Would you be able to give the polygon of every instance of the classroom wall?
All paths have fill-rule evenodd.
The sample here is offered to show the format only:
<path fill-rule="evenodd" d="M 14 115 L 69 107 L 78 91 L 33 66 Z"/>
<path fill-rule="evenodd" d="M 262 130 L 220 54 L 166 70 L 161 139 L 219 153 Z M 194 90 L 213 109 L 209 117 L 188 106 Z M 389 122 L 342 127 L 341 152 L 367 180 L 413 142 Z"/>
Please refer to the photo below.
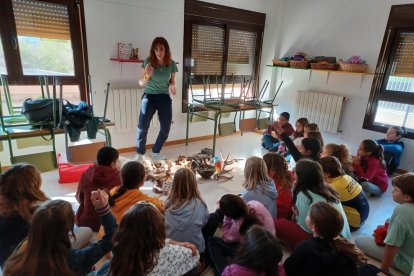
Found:
<path fill-rule="evenodd" d="M 368 62 L 370 72 L 374 71 L 378 58 L 391 5 L 414 3 L 414 1 L 364 0 L 334 0 L 292 1 L 284 0 L 283 5 L 282 21 L 275 46 L 275 58 L 293 54 L 297 51 L 303 51 L 312 55 L 336 56 L 338 58 L 347 59 L 353 55 L 360 55 Z M 345 96 L 350 99 L 345 104 L 342 121 L 340 128 L 344 132 L 334 135 L 324 134 L 325 142 L 344 143 L 349 145 L 354 155 L 361 140 L 369 138 L 374 139 L 382 138 L 385 134 L 362 129 L 362 125 L 373 80 L 373 76 L 365 76 L 361 86 L 361 77 L 355 75 L 331 74 L 328 83 L 326 73 L 314 72 L 309 81 L 309 71 L 272 69 L 267 70 L 273 70 L 273 83 L 279 83 L 283 79 L 284 83 L 278 97 L 278 112 L 287 111 L 291 113 L 293 122 L 297 119 L 295 115 L 295 98 L 298 90 L 318 90 Z M 409 170 L 414 167 L 414 140 L 404 139 L 406 148 L 402 158 L 401 168 Z"/>
<path fill-rule="evenodd" d="M 110 82 L 112 88 L 125 88 L 138 87 L 138 76 L 141 71 L 141 64 L 131 63 L 123 63 L 121 72 L 121 65 L 108 59 L 117 56 L 117 41 L 129 42 L 140 49 L 139 58 L 145 58 L 148 54 L 150 44 L 155 36 L 163 36 L 168 40 L 175 61 L 181 62 L 178 66 L 180 72 L 176 74 L 177 95 L 173 99 L 173 123 L 169 140 L 176 140 L 185 138 L 186 114 L 181 113 L 182 107 L 181 99 L 182 81 L 183 37 L 184 21 L 184 0 L 156 0 L 152 1 L 134 0 L 90 0 L 84 1 L 88 52 L 90 75 L 91 73 L 95 101 L 95 105 L 102 111 L 103 107 L 103 93 L 106 83 Z M 264 13 L 275 8 L 280 1 L 255 0 L 231 0 L 219 1 L 207 1 L 207 2 L 240 8 Z M 270 79 L 272 72 L 264 68 L 266 61 L 273 58 L 274 54 L 275 37 L 273 35 L 275 31 L 276 21 L 281 19 L 268 17 L 262 59 L 263 78 Z M 120 148 L 131 147 L 135 145 L 135 131 L 117 132 L 113 128 L 113 146 Z M 214 131 L 212 122 L 191 123 L 190 137 L 209 135 Z M 159 123 L 155 119 L 148 135 L 148 143 L 154 143 L 159 130 Z"/>
<path fill-rule="evenodd" d="M 342 133 L 335 135 L 324 134 L 326 142 L 347 143 L 354 154 L 359 142 L 365 138 L 381 138 L 383 134 L 362 129 L 362 124 L 372 82 L 373 76 L 366 76 L 360 88 L 361 80 L 360 76 L 331 74 L 328 84 L 324 73 L 314 72 L 309 82 L 309 73 L 302 71 L 272 69 L 266 66 L 275 57 L 279 57 L 299 51 L 304 51 L 314 55 L 329 55 L 345 58 L 355 55 L 362 55 L 370 65 L 370 70 L 374 70 L 379 53 L 391 5 L 413 3 L 413 1 L 393 0 L 290 0 L 209 0 L 208 2 L 266 13 L 266 23 L 262 53 L 260 78 L 262 82 L 266 79 L 273 81 L 269 92 L 273 93 L 280 81 L 285 81 L 278 96 L 278 112 L 289 111 L 292 115 L 292 121 L 296 120 L 295 111 L 296 91 L 300 89 L 316 89 L 346 96 L 350 99 L 345 106 L 341 125 Z M 103 114 L 104 91 L 106 83 L 110 82 L 112 88 L 131 88 L 138 87 L 137 79 L 141 71 L 140 64 L 132 63 L 119 64 L 109 61 L 109 57 L 117 57 L 117 41 L 133 43 L 134 47 L 140 48 L 140 58 L 147 56 L 152 39 L 156 36 L 165 36 L 169 42 L 174 59 L 182 64 L 184 0 L 84 0 L 89 65 L 97 114 Z M 176 140 L 185 138 L 186 115 L 181 113 L 181 104 L 182 73 L 178 72 L 176 81 L 178 94 L 173 98 L 173 123 L 169 140 Z M 118 148 L 134 147 L 135 143 L 135 131 L 124 132 L 111 128 L 113 145 Z M 211 122 L 191 123 L 190 137 L 194 137 L 212 134 L 213 126 Z M 414 155 L 406 153 L 402 159 L 402 169 L 412 169 L 414 162 Z M 148 144 L 155 141 L 159 128 L 156 119 L 148 134 Z M 4 153 L 0 154 L 2 165 L 9 164 L 7 146 Z M 59 136 L 57 149 L 60 153 L 64 151 L 63 138 Z M 414 141 L 405 139 L 408 152 L 413 152 Z"/>

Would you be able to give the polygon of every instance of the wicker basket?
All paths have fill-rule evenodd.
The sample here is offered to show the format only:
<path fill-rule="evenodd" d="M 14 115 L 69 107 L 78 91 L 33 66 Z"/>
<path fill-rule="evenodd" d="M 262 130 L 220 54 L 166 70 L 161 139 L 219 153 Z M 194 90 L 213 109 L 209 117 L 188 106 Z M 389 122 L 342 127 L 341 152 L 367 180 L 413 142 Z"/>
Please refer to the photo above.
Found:
<path fill-rule="evenodd" d="M 340 63 L 340 65 L 339 70 L 347 72 L 365 73 L 367 71 L 368 65 L 366 64 L 352 64 Z"/>
<path fill-rule="evenodd" d="M 311 63 L 311 69 L 318 70 L 338 70 L 339 66 L 339 64 L 333 63 Z"/>
<path fill-rule="evenodd" d="M 293 68 L 301 69 L 305 69 L 309 68 L 309 61 L 305 60 L 300 61 L 296 61 L 292 60 L 291 62 L 290 60 L 290 67 Z"/>
<path fill-rule="evenodd" d="M 196 170 L 203 178 L 207 179 L 211 177 L 215 172 L 215 168 L 214 166 L 206 165 L 201 165 L 197 167 Z"/>
<path fill-rule="evenodd" d="M 290 61 L 277 60 L 273 60 L 273 66 L 285 67 L 289 67 L 290 65 Z"/>

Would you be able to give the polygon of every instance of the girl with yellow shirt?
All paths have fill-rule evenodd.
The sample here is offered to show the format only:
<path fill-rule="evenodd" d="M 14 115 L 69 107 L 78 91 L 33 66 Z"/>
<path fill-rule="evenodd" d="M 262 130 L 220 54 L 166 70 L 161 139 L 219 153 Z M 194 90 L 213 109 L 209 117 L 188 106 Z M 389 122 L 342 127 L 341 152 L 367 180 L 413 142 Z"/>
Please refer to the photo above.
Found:
<path fill-rule="evenodd" d="M 323 169 L 325 177 L 325 181 L 331 185 L 338 193 L 350 227 L 351 231 L 358 230 L 365 222 L 369 213 L 369 206 L 367 198 L 362 189 L 361 185 L 350 176 L 345 174 L 338 159 L 332 156 L 320 158 L 319 162 Z"/>

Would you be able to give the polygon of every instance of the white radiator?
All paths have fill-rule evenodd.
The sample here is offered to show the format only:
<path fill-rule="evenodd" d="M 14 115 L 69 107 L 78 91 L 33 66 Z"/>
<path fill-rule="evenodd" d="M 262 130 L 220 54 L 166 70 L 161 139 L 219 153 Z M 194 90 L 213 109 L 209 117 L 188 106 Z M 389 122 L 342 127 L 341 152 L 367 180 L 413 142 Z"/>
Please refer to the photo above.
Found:
<path fill-rule="evenodd" d="M 131 131 L 136 129 L 140 109 L 142 90 L 137 88 L 132 88 L 130 89 L 111 89 L 110 92 L 108 102 L 107 118 L 115 123 L 115 132 L 126 132 Z"/>
<path fill-rule="evenodd" d="M 318 124 L 320 131 L 332 133 L 338 133 L 338 128 L 340 120 L 342 107 L 344 102 L 346 98 L 343 96 L 328 94 L 312 91 L 298 91 L 296 102 L 296 114 L 297 118 L 306 117 L 310 123 L 314 123 Z"/>

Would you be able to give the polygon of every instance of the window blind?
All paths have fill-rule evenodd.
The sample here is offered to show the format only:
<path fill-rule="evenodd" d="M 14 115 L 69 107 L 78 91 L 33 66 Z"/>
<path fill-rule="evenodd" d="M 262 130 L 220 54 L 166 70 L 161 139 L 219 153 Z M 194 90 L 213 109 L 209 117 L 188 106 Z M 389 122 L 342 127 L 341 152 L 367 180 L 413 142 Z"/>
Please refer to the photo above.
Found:
<path fill-rule="evenodd" d="M 194 75 L 212 75 L 216 74 L 220 75 L 222 74 L 224 43 L 224 38 L 225 32 L 224 28 L 217 27 L 213 26 L 193 24 L 192 27 L 192 36 L 191 59 L 192 59 L 191 66 L 191 73 Z"/>
<path fill-rule="evenodd" d="M 256 33 L 252 32 L 230 29 L 229 41 L 229 45 L 227 67 L 227 75 L 252 75 L 253 73 L 254 62 L 256 41 Z"/>
<path fill-rule="evenodd" d="M 13 0 L 13 7 L 16 25 L 17 33 L 18 36 L 28 36 L 46 38 L 70 40 L 70 30 L 67 6 L 58 4 L 51 3 L 32 0 Z"/>
<path fill-rule="evenodd" d="M 414 77 L 414 32 L 401 32 L 399 37 L 399 41 L 397 41 L 397 47 L 394 58 L 393 63 L 393 67 L 391 72 L 393 76 L 400 76 L 404 77 L 405 76 Z"/>

